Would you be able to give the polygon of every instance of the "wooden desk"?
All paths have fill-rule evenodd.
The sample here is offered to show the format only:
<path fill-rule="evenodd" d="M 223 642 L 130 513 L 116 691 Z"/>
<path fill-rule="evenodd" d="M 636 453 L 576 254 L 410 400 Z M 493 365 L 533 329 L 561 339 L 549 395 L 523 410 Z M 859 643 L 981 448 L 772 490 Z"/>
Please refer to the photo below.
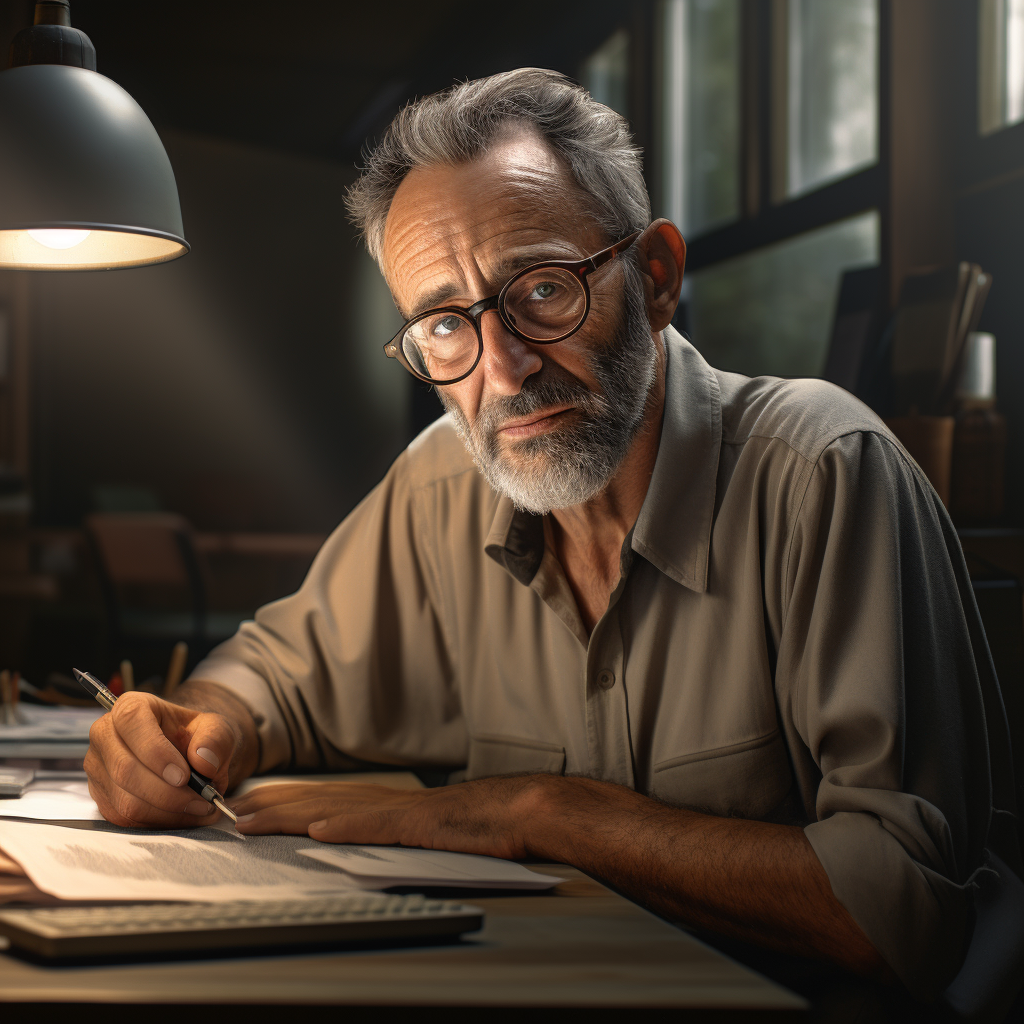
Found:
<path fill-rule="evenodd" d="M 621 1018 L 622 1009 L 706 1011 L 715 1021 L 735 1015 L 802 1020 L 807 1005 L 802 999 L 727 958 L 568 865 L 530 865 L 566 880 L 548 892 L 495 896 L 451 889 L 445 896 L 484 907 L 485 929 L 451 945 L 135 964 L 123 966 L 44 967 L 0 952 L 0 1021 L 71 1024 L 94 1019 L 95 1004 L 104 1004 L 103 1024 L 124 1020 L 136 1024 L 217 1020 L 272 1021 L 276 1024 L 315 1024 L 314 1007 L 345 1007 L 344 1024 L 364 1019 L 379 1023 L 386 1008 L 445 1007 L 447 1018 L 494 1024 L 495 1015 L 532 1008 L 557 1008 L 560 1021 L 575 1007 L 589 1024 L 605 1010 Z M 244 781 L 235 795 L 264 785 L 300 781 L 355 781 L 416 790 L 422 785 L 412 772 L 399 772 L 261 776 Z M 305 1014 L 294 1022 L 281 1014 L 287 1007 Z M 199 1009 L 217 1003 L 215 1012 Z M 704 1017 L 687 1013 L 688 1022 Z"/>
<path fill-rule="evenodd" d="M 472 1019 L 489 1024 L 498 1008 L 559 1008 L 561 1018 L 569 1008 L 590 1008 L 579 1017 L 591 1020 L 605 1010 L 701 1008 L 717 1020 L 744 1011 L 766 1011 L 770 1019 L 800 1019 L 805 1005 L 801 999 L 728 959 L 568 866 L 543 864 L 538 870 L 557 874 L 567 880 L 547 894 L 471 897 L 488 914 L 484 930 L 460 943 L 446 946 L 94 967 L 43 967 L 0 953 L 0 1015 L 5 1021 L 96 1020 L 82 1004 L 106 1003 L 102 1018 L 106 1024 L 131 1017 L 134 1022 L 196 1019 L 191 1006 L 221 1004 L 200 1019 L 222 1021 L 227 1007 L 240 1008 L 232 1019 L 289 1021 L 285 1007 L 303 1011 L 302 1024 L 315 1021 L 315 1006 L 351 1007 L 340 1020 L 377 1019 L 385 1007 L 447 1007 L 446 1018 Z"/>

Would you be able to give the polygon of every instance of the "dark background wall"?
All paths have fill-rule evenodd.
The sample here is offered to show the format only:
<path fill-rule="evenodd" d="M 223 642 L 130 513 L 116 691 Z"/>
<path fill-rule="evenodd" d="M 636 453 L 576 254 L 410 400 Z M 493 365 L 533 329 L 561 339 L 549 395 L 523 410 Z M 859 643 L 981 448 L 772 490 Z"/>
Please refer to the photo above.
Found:
<path fill-rule="evenodd" d="M 165 506 L 183 512 L 202 528 L 325 530 L 363 495 L 409 438 L 408 384 L 383 357 L 373 331 L 373 310 L 388 307 L 389 297 L 346 224 L 341 196 L 352 173 L 341 164 L 165 129 L 163 138 L 176 173 L 190 254 L 169 264 L 123 271 L 33 275 L 32 321 L 34 368 L 34 494 L 40 523 L 76 523 L 88 509 L 92 487 L 130 484 L 153 489 Z"/>
<path fill-rule="evenodd" d="M 243 5 L 129 0 L 72 0 L 72 18 L 96 43 L 99 70 L 126 88 L 150 115 L 165 141 L 178 181 L 190 255 L 171 264 L 109 273 L 0 275 L 0 295 L 24 295 L 31 362 L 31 475 L 36 525 L 75 526 L 103 485 L 131 484 L 147 488 L 203 528 L 326 530 L 347 512 L 439 405 L 379 352 L 396 318 L 383 285 L 344 218 L 342 198 L 365 143 L 380 133 L 403 102 L 455 81 L 523 65 L 550 66 L 576 77 L 583 59 L 621 26 L 631 32 L 630 118 L 639 143 L 654 157 L 658 44 L 654 3 L 649 0 L 542 3 L 528 0 L 506 9 L 458 1 L 307 4 L 253 0 Z M 882 255 L 894 296 L 908 266 L 971 258 L 992 272 L 996 281 L 981 326 L 997 334 L 999 402 L 1009 421 L 1006 526 L 1024 524 L 1024 355 L 1019 339 L 1024 310 L 1017 239 L 1024 219 L 1024 175 L 1005 168 L 1024 168 L 1024 128 L 999 132 L 1000 158 L 967 167 L 963 154 L 976 148 L 976 3 L 962 0 L 879 0 L 883 31 L 880 164 L 865 180 L 871 194 L 842 183 L 763 214 L 769 233 L 744 220 L 720 232 L 731 248 L 714 256 L 711 238 L 691 244 L 692 268 L 872 205 L 881 211 Z M 0 0 L 0 67 L 11 36 L 31 20 L 33 0 Z M 754 106 L 765 104 L 763 83 L 745 70 Z M 745 69 L 758 63 L 760 36 L 745 49 Z M 771 5 L 757 1 L 746 6 L 761 18 Z"/>

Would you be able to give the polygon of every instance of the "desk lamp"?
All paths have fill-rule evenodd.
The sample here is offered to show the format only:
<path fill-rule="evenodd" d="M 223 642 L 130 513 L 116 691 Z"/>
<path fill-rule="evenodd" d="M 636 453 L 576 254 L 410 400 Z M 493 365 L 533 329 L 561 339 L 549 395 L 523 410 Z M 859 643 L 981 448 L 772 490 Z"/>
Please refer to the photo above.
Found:
<path fill-rule="evenodd" d="M 34 24 L 17 35 L 11 46 L 11 68 L 0 73 L 0 268 L 43 270 L 92 270 L 139 266 L 171 260 L 188 252 L 173 171 L 157 132 L 138 104 L 118 84 L 96 72 L 96 52 L 88 36 L 70 25 L 69 0 L 41 0 L 35 4 Z"/>

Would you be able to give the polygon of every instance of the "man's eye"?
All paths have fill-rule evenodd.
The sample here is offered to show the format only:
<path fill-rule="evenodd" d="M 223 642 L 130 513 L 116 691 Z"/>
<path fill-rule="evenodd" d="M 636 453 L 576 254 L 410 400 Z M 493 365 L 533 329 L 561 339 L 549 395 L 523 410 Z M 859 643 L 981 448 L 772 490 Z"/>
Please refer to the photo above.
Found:
<path fill-rule="evenodd" d="M 558 285 L 552 282 L 543 282 L 534 286 L 529 299 L 539 299 L 544 300 L 552 298 L 558 290 Z"/>
<path fill-rule="evenodd" d="M 433 332 L 435 336 L 444 337 L 448 336 L 454 333 L 464 326 L 464 322 L 459 316 L 450 315 L 441 319 L 434 325 Z"/>

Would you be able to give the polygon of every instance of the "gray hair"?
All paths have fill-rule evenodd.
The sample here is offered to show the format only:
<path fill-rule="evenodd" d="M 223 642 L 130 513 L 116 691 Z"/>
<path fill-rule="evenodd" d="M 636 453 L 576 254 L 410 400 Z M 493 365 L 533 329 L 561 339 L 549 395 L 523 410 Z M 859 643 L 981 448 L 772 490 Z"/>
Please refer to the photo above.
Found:
<path fill-rule="evenodd" d="M 641 150 L 633 143 L 626 118 L 592 99 L 585 90 L 557 71 L 524 68 L 460 84 L 408 104 L 397 115 L 378 144 L 367 153 L 361 176 L 347 191 L 346 204 L 351 221 L 358 227 L 373 258 L 381 265 L 385 223 L 392 200 L 407 172 L 416 167 L 463 163 L 482 155 L 492 142 L 517 124 L 537 131 L 566 163 L 575 182 L 589 199 L 594 219 L 612 241 L 646 227 L 650 220 L 650 203 L 641 171 Z"/>

